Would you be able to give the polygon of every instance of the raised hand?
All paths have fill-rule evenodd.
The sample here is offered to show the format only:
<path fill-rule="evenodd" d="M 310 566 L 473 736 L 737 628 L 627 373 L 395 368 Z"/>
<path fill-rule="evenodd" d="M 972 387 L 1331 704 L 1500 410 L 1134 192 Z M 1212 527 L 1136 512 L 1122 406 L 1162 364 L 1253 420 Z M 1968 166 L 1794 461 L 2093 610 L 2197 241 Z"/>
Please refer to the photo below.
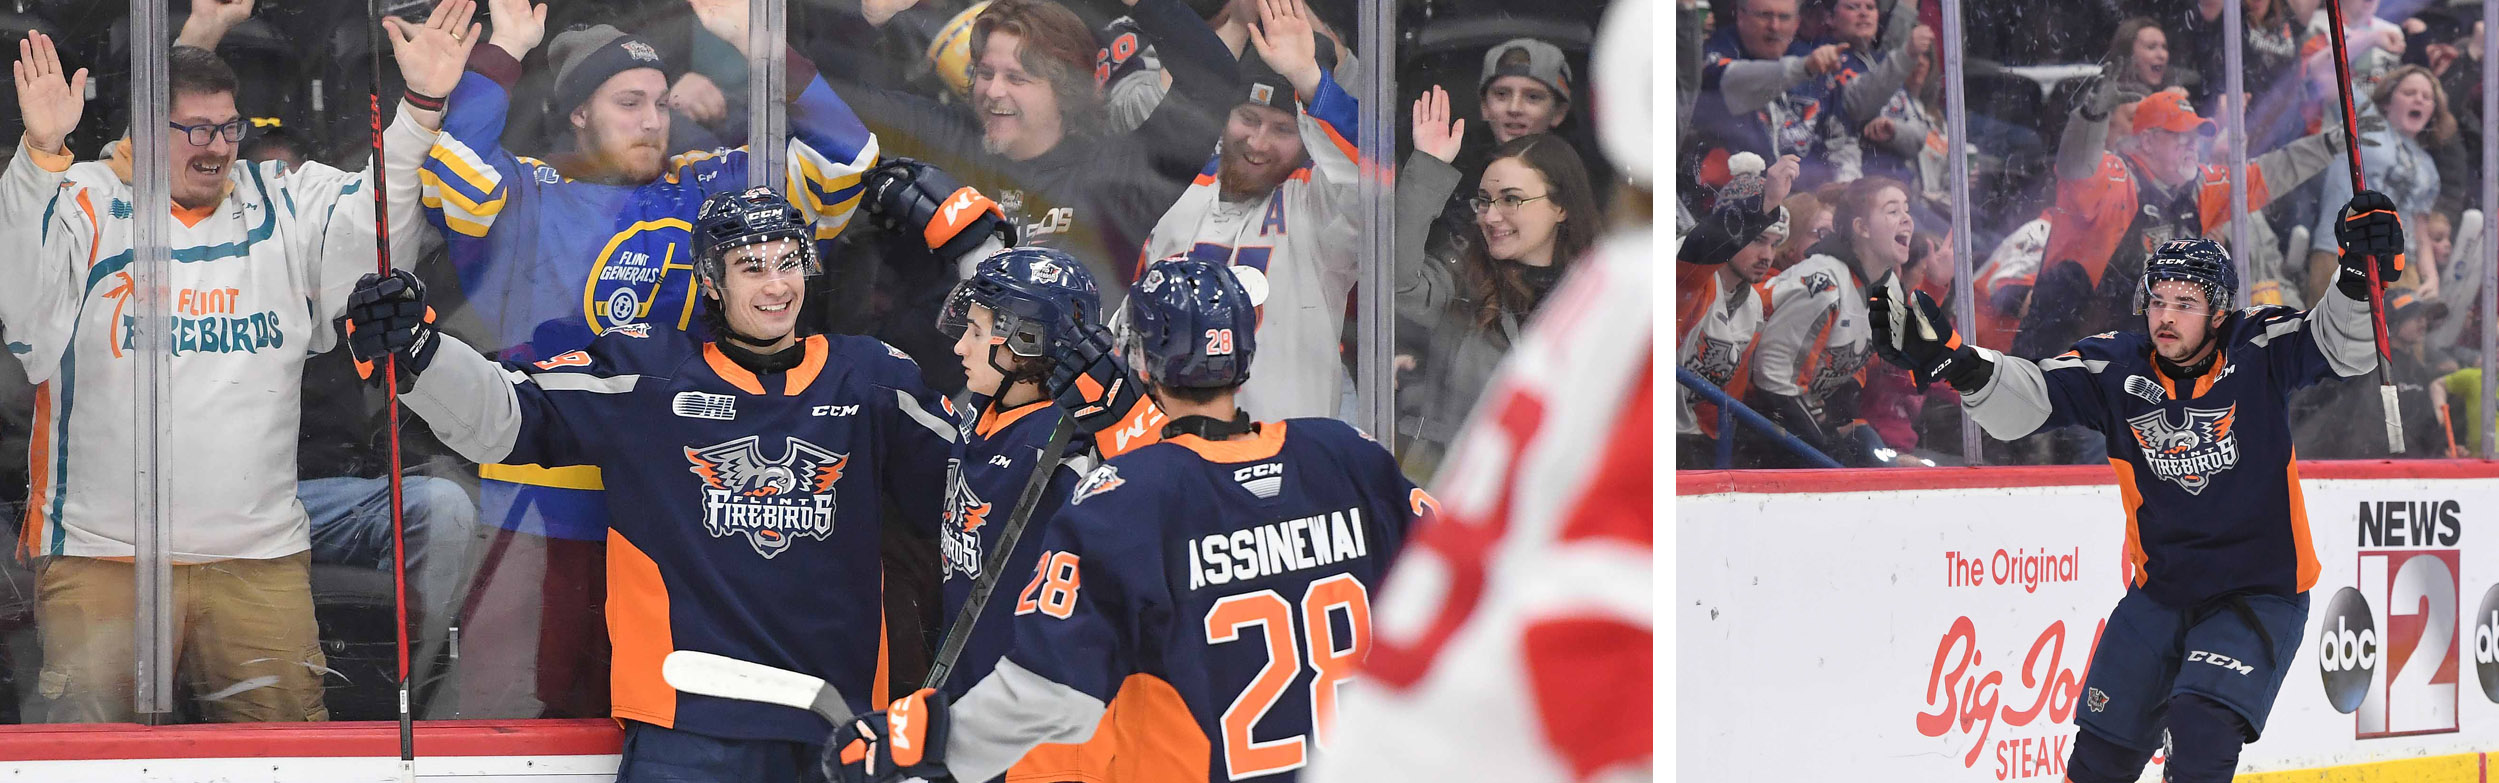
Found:
<path fill-rule="evenodd" d="M 1322 72 L 1317 63 L 1314 36 L 1307 8 L 1298 0 L 1259 0 L 1260 22 L 1249 29 L 1251 42 L 1263 61 L 1292 82 L 1297 92 L 1305 99 L 1312 97 L 1319 85 Z"/>
<path fill-rule="evenodd" d="M 714 81 L 698 72 L 688 71 L 669 91 L 667 97 L 668 105 L 683 112 L 689 117 L 703 123 L 716 123 L 726 117 L 726 97 Z"/>
<path fill-rule="evenodd" d="M 704 29 L 737 49 L 742 54 L 747 54 L 749 21 L 750 12 L 748 0 L 687 0 Z"/>
<path fill-rule="evenodd" d="M 1785 201 L 1792 191 L 1793 184 L 1801 174 L 1801 159 L 1795 155 L 1782 155 L 1778 161 L 1769 166 L 1765 173 L 1764 196 L 1762 210 L 1765 214 L 1773 212 Z"/>
<path fill-rule="evenodd" d="M 180 45 L 187 45 L 213 50 L 226 32 L 248 18 L 253 10 L 254 0 L 191 0 L 190 13 L 176 41 Z"/>
<path fill-rule="evenodd" d="M 532 4 L 527 0 L 488 0 L 489 12 L 494 22 L 489 42 L 501 48 L 516 60 L 523 58 L 544 40 L 547 8 L 544 4 Z"/>
<path fill-rule="evenodd" d="M 66 137 L 78 124 L 83 111 L 88 70 L 83 67 L 66 78 L 54 44 L 48 36 L 36 31 L 20 42 L 20 56 L 14 64 L 15 85 L 24 127 L 24 142 L 30 149 L 57 154 L 63 151 Z"/>
<path fill-rule="evenodd" d="M 1837 71 L 1845 64 L 1842 55 L 1851 48 L 1848 43 L 1827 44 L 1815 49 L 1806 57 L 1806 66 L 1809 73 L 1817 76 L 1829 74 Z"/>
<path fill-rule="evenodd" d="M 446 97 L 459 81 L 469 54 L 479 39 L 483 26 L 470 21 L 477 7 L 476 0 L 443 0 L 424 23 L 411 23 L 397 17 L 385 17 L 384 22 L 393 54 L 409 91 L 437 98 Z"/>
<path fill-rule="evenodd" d="M 1412 137 L 1415 148 L 1446 163 L 1452 163 L 1462 144 L 1465 130 L 1464 119 L 1451 120 L 1448 93 L 1436 84 L 1430 92 L 1419 97 L 1412 107 Z"/>

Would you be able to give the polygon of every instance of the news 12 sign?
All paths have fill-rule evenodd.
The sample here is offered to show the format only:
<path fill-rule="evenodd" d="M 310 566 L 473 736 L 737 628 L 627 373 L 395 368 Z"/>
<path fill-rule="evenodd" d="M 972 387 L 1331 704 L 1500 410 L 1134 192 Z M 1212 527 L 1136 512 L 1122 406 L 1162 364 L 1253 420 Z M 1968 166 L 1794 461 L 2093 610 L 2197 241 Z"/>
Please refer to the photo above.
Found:
<path fill-rule="evenodd" d="M 2335 710 L 2355 715 L 2355 737 L 2363 739 L 2458 732 L 2459 669 L 2464 640 L 2458 638 L 2461 585 L 2459 502 L 2445 500 L 2361 502 L 2357 514 L 2357 575 L 2353 586 L 2341 588 L 2327 604 L 2317 650 L 2325 694 Z M 2490 664 L 2481 669 L 2486 693 L 2493 691 Z M 2477 662 L 2491 655 L 2476 647 Z"/>

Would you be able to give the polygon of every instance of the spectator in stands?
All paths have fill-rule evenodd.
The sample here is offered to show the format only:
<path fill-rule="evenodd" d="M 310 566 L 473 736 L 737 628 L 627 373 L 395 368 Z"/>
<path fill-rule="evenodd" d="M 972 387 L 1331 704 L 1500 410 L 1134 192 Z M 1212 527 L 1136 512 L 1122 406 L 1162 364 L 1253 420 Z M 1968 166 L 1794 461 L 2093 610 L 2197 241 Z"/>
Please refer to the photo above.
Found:
<path fill-rule="evenodd" d="M 2478 458 L 2486 456 L 2480 403 L 2482 374 L 2479 366 L 2455 370 L 2440 378 L 2430 386 L 2428 392 L 2433 408 L 2443 411 L 2454 432 L 2450 436 L 2463 453 L 2453 455 L 2463 458 Z"/>
<path fill-rule="evenodd" d="M 1892 56 L 1912 61 L 1904 88 L 1893 93 L 1875 116 L 1860 127 L 1865 172 L 1897 179 L 1915 191 L 1912 206 L 1922 225 L 1937 226 L 1949 225 L 1950 199 L 1950 169 L 1944 136 L 1944 107 L 1938 43 L 1923 25 L 1914 31 L 1909 48 Z M 1845 20 L 1861 14 L 1870 29 L 1873 0 L 1842 0 L 1834 17 Z M 2002 131 L 2013 127 L 1975 114 L 1967 119 L 1974 137 L 1990 125 Z"/>
<path fill-rule="evenodd" d="M 2125 101 L 2134 101 L 2174 86 L 2187 86 L 2197 76 L 2191 70 L 2172 64 L 2168 46 L 2169 37 L 2156 20 L 2146 17 L 2134 17 L 2121 22 L 2103 62 L 2113 67 L 2115 91 Z"/>
<path fill-rule="evenodd" d="M 2137 102 L 2131 120 L 2133 135 L 2116 151 L 2102 150 L 2110 113 L 2124 90 L 2107 77 L 2086 91 L 2064 133 L 2057 166 L 2059 181 L 2049 240 L 2029 309 L 2011 352 L 2027 358 L 2046 358 L 2088 334 L 2119 328 L 2132 316 L 2133 293 L 2148 248 L 2174 237 L 2226 237 L 2230 173 L 2200 150 L 2217 131 L 2215 123 L 2196 115 L 2179 92 L 2160 91 Z M 2248 188 L 2250 209 L 2257 209 L 2335 163 L 2342 147 L 2339 126 L 2255 158 Z"/>
<path fill-rule="evenodd" d="M 1858 410 L 1861 387 L 1855 378 L 1869 356 L 1866 291 L 1908 260 L 1915 230 L 1905 187 L 1895 181 L 1870 176 L 1850 184 L 1834 210 L 1834 234 L 1817 244 L 1808 260 L 1778 275 L 1771 283 L 1770 311 L 1752 369 L 1754 390 L 1745 402 L 1810 445 L 1846 464 L 1862 464 L 1872 441 Z M 1795 464 L 1780 455 L 1768 455 L 1763 464 Z"/>
<path fill-rule="evenodd" d="M 238 155 L 243 159 L 254 163 L 274 161 L 280 164 L 282 171 L 290 172 L 309 159 L 301 143 L 283 126 L 255 131 L 242 146 Z"/>
<path fill-rule="evenodd" d="M 2436 211 L 2441 175 L 2427 148 L 2450 145 L 2458 132 L 2455 120 L 2447 110 L 2447 99 L 2435 76 L 2422 66 L 2402 66 L 2387 73 L 2369 94 L 2362 115 L 2383 117 L 2383 124 L 2363 131 L 2362 166 L 2368 187 L 2387 194 L 2406 216 Z M 2336 245 L 2331 230 L 2340 216 L 2321 211 L 2314 224 L 2308 262 L 2311 301 L 2323 288 L 2336 263 Z M 2325 177 L 2322 203 L 2339 204 L 2349 199 L 2352 187 L 2348 176 Z M 2425 269 L 2421 275 L 2406 274 L 2405 278 L 2434 279 L 2435 271 Z"/>
<path fill-rule="evenodd" d="M 251 3 L 196 3 L 181 40 L 166 57 L 172 206 L 181 220 L 168 222 L 173 257 L 205 260 L 176 279 L 170 303 L 173 395 L 160 432 L 135 432 L 131 416 L 68 417 L 69 410 L 131 410 L 150 393 L 133 385 L 139 355 L 122 348 L 140 329 L 121 309 L 132 288 L 87 283 L 87 260 L 131 259 L 133 222 L 133 216 L 129 141 L 116 145 L 114 160 L 76 163 L 64 144 L 86 107 L 87 71 L 65 72 L 50 37 L 37 33 L 21 44 L 15 87 L 25 134 L 0 183 L 0 239 L 14 250 L 0 256 L 0 311 L 13 357 L 38 384 L 44 438 L 59 459 L 33 459 L 36 502 L 19 553 L 41 564 L 34 614 L 43 654 L 37 713 L 50 722 L 133 722 L 134 550 L 138 534 L 133 455 L 144 438 L 161 442 L 167 464 L 183 466 L 165 480 L 161 506 L 169 515 L 177 637 L 169 639 L 198 698 L 198 715 L 216 722 L 325 720 L 324 665 L 309 584 L 310 540 L 293 473 L 306 359 L 335 346 L 333 325 L 358 277 L 374 270 L 377 217 L 366 175 L 309 163 L 288 174 L 272 164 L 238 165 L 237 146 L 248 123 L 235 108 L 238 79 L 196 24 L 224 31 L 252 11 Z M 427 147 L 403 112 L 390 126 L 382 158 L 408 166 Z M 389 213 L 399 253 L 409 253 L 417 215 Z M 281 218 L 293 214 L 334 215 L 322 223 Z M 414 181 L 393 181 L 393 190 L 414 191 Z"/>
<path fill-rule="evenodd" d="M 1399 396 L 1413 404 L 1401 414 L 1401 430 L 1415 439 L 1404 454 L 1409 473 L 1430 475 L 1495 368 L 1528 320 L 1574 261 L 1583 257 L 1603 228 L 1587 174 L 1572 146 L 1548 134 L 1523 136 L 1499 146 L 1478 181 L 1477 193 L 1469 202 L 1476 215 L 1476 228 L 1455 264 L 1408 255 L 1399 258 L 1399 313 L 1402 318 L 1430 325 L 1423 335 L 1426 344 L 1417 354 L 1423 389 Z M 1433 204 L 1445 202 L 1446 193 L 1409 193 L 1401 186 L 1399 199 L 1428 197 Z"/>
<path fill-rule="evenodd" d="M 2446 305 L 2422 300 L 2410 291 L 2392 290 L 2385 297 L 2385 317 L 2388 341 L 2394 359 L 2390 369 L 2397 387 L 2405 442 L 2403 458 L 2436 458 L 2446 456 L 2446 432 L 2429 391 L 2441 376 L 2433 366 L 2425 340 L 2428 322 L 2445 316 Z M 2383 405 L 2374 374 L 2334 379 L 2299 393 L 2298 404 L 2316 413 L 2294 419 L 2294 436 L 2303 457 L 2311 459 L 2374 459 L 2395 457 L 2385 438 Z"/>
<path fill-rule="evenodd" d="M 1786 239 L 1779 243 L 1773 265 L 1774 273 L 1784 271 L 1803 261 L 1813 246 L 1828 236 L 1832 230 L 1832 215 L 1829 203 L 1815 192 L 1793 193 L 1783 203 L 1791 229 Z"/>
<path fill-rule="evenodd" d="M 1276 419 L 1336 416 L 1346 374 L 1339 359 L 1347 296 L 1357 278 L 1361 223 L 1342 217 L 1358 211 L 1359 181 L 1355 149 L 1345 137 L 1356 127 L 1357 101 L 1330 77 L 1334 48 L 1312 32 L 1308 9 L 1297 0 L 1263 1 L 1254 53 L 1244 53 L 1239 66 L 1248 85 L 1231 109 L 1212 177 L 1201 176 L 1158 221 L 1141 257 L 1155 259 L 1186 255 L 1217 263 L 1253 266 L 1265 274 L 1268 286 L 1257 337 L 1261 349 L 1242 393 L 1243 407 Z M 1448 131 L 1446 93 L 1442 92 L 1438 128 Z"/>
<path fill-rule="evenodd" d="M 1738 173 L 1715 200 L 1717 207 L 1679 248 L 1676 269 L 1678 363 L 1737 399 L 1742 399 L 1750 386 L 1749 363 L 1754 353 L 1769 294 L 1766 286 L 1776 245 L 1786 239 L 1790 229 L 1779 197 L 1789 190 L 1799 170 L 1798 160 L 1790 156 L 1763 171 L 1758 157 L 1745 152 L 1732 162 Z M 1736 435 L 1719 430 L 1719 408 L 1684 388 L 1679 394 L 1677 444 L 1682 465 L 1716 465 L 1716 441 Z"/>
<path fill-rule="evenodd" d="M 1699 184 L 1715 189 L 1726 182 L 1725 162 L 1734 152 L 1751 151 L 1764 156 L 1797 155 L 1805 164 L 1804 183 L 1854 179 L 1861 165 L 1856 133 L 1863 122 L 1852 118 L 1871 118 L 1904 80 L 1909 58 L 1892 58 L 1880 70 L 1882 75 L 1842 82 L 1848 46 L 1836 43 L 1812 45 L 1796 37 L 1798 0 L 1743 0 L 1735 4 L 1736 25 L 1722 26 L 1705 45 L 1702 93 L 1693 111 L 1698 144 L 1684 155 Z"/>
<path fill-rule="evenodd" d="M 1149 117 L 1130 133 L 1113 137 L 1100 132 L 1104 97 L 1094 76 L 1101 47 L 1078 14 L 1051 0 L 994 0 L 976 17 L 971 33 L 971 116 L 891 83 L 846 83 L 836 86 L 879 135 L 884 153 L 931 161 L 996 200 L 1027 243 L 1063 249 L 1085 262 L 1099 281 L 1130 281 L 1153 223 L 1195 179 L 1220 139 L 1229 110 L 1243 95 L 1231 51 L 1209 24 L 1178 0 L 1132 0 L 1129 11 L 1172 83 Z M 853 42 L 834 42 L 826 57 L 855 57 Z"/>
<path fill-rule="evenodd" d="M 2377 16 L 2381 0 L 2325 0 L 2341 3 L 2345 28 L 2345 45 L 2356 90 L 2370 90 L 2382 76 L 2400 64 L 2407 47 L 2406 36 L 2400 26 Z M 2333 82 L 2337 73 L 2332 58 L 2329 15 L 2320 10 L 2309 21 L 2308 37 L 2303 47 L 2304 71 L 2311 80 L 2311 88 L 2321 102 L 2339 102 L 2338 91 Z"/>
<path fill-rule="evenodd" d="M 2301 79 L 2301 46 L 2306 27 L 2304 21 L 2295 25 L 2285 0 L 2243 0 L 2242 75 L 2244 89 L 2253 95 L 2245 122 L 2250 134 L 2249 153 L 2259 155 L 2305 133 L 2305 118 L 2298 113 L 2307 95 Z M 2202 96 L 2216 99 L 2226 87 L 2226 50 L 2221 17 L 2226 5 L 2220 0 L 2200 0 L 2163 20 L 2165 28 L 2175 33 L 2170 40 L 2172 59 L 2191 63 L 2202 76 Z"/>

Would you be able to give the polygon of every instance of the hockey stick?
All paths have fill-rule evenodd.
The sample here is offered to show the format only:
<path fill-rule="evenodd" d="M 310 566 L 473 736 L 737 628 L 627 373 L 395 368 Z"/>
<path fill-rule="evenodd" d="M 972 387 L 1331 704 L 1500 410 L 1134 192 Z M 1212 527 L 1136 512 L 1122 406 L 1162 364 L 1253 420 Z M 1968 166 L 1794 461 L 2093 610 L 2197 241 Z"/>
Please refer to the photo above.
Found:
<path fill-rule="evenodd" d="M 1039 452 L 994 548 L 985 559 L 972 590 L 947 632 L 922 684 L 923 689 L 942 687 L 967 643 L 968 639 L 1010 558 L 1052 475 L 1060 464 L 1060 456 L 1073 436 L 1075 426 L 1074 415 L 1054 408 L 1058 419 L 1045 445 Z"/>
<path fill-rule="evenodd" d="M 2365 189 L 2349 56 L 2347 52 L 2343 10 L 2337 0 L 2327 0 L 2332 51 L 2335 62 L 2338 91 L 2341 99 L 2346 151 L 2353 193 L 2357 194 Z M 2373 256 L 2365 262 L 2376 347 L 2380 357 L 2379 373 L 2381 401 L 2389 447 L 2393 453 L 2403 453 L 2405 449 L 2396 386 L 2391 374 L 2391 350 L 2385 323 L 2383 293 L 2376 260 Z"/>
<path fill-rule="evenodd" d="M 855 716 L 842 694 L 832 685 L 814 676 L 766 665 L 698 651 L 680 650 L 667 654 L 662 665 L 663 680 L 673 689 L 692 694 L 773 704 L 811 711 L 837 726 Z"/>
<path fill-rule="evenodd" d="M 383 381 L 389 445 L 389 503 L 392 535 L 397 672 L 397 715 L 402 783 L 414 783 L 414 740 L 410 693 L 410 650 L 402 470 L 401 433 L 397 387 L 398 365 L 395 353 L 385 357 Z M 391 273 L 383 118 L 379 100 L 383 77 L 384 15 L 380 0 L 373 0 L 368 7 L 368 38 L 371 80 L 368 94 L 372 158 L 377 272 L 385 277 Z"/>

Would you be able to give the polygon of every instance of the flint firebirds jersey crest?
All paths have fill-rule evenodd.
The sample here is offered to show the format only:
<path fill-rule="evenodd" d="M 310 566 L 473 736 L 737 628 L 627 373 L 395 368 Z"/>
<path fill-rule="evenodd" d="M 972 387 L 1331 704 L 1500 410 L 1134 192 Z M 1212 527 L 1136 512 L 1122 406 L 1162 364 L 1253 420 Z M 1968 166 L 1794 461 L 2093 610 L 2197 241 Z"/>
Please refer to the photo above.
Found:
<path fill-rule="evenodd" d="M 959 570 L 965 577 L 977 579 L 980 575 L 984 558 L 980 530 L 989 523 L 994 505 L 977 495 L 958 464 L 949 471 L 951 477 L 944 525 L 941 529 L 940 545 L 941 557 L 945 564 L 947 578 L 951 578 Z"/>
<path fill-rule="evenodd" d="M 848 455 L 832 453 L 796 437 L 786 437 L 784 453 L 777 459 L 766 459 L 758 436 L 749 436 L 708 447 L 684 449 L 691 471 L 703 479 L 703 518 L 706 531 L 715 538 L 743 534 L 757 553 L 770 560 L 788 549 L 796 536 L 824 540 L 833 530 L 835 505 L 834 487 L 847 465 Z"/>
<path fill-rule="evenodd" d="M 2238 410 L 2235 404 L 2223 409 L 2185 408 L 2185 422 L 2173 426 L 2166 411 L 2155 410 L 2126 421 L 2150 468 L 2160 478 L 2174 483 L 2192 494 L 2200 494 L 2215 474 L 2233 468 L 2238 462 L 2240 448 L 2231 430 Z"/>

